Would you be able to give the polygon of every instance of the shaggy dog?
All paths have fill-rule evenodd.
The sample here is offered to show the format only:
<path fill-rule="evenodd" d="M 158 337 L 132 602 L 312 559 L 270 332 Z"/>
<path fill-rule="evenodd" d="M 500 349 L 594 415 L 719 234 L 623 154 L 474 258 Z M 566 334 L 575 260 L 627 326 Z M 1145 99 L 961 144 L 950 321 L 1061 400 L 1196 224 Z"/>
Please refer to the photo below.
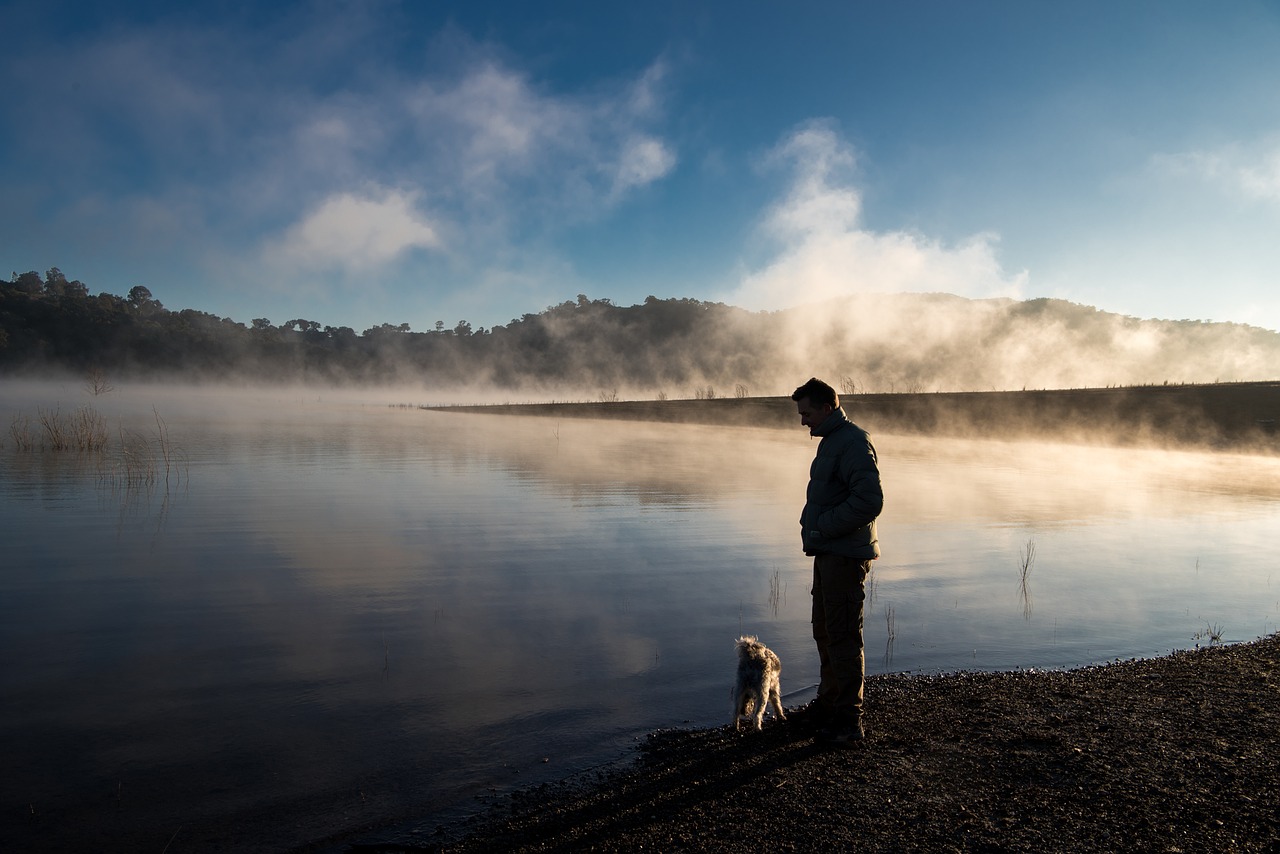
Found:
<path fill-rule="evenodd" d="M 741 719 L 754 720 L 755 729 L 762 730 L 762 721 L 767 705 L 772 702 L 778 719 L 786 719 L 781 702 L 780 682 L 781 664 L 777 655 L 763 644 L 754 636 L 744 636 L 735 641 L 738 660 L 736 685 L 734 689 L 734 707 L 733 722 L 735 730 L 739 728 Z"/>

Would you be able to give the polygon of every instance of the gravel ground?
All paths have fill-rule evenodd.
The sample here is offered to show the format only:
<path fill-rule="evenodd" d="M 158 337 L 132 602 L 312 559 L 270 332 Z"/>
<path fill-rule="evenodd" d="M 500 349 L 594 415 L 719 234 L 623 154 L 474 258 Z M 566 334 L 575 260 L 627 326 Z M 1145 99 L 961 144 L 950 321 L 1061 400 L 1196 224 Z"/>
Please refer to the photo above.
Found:
<path fill-rule="evenodd" d="M 618 769 L 518 793 L 495 802 L 487 813 L 464 824 L 381 842 L 347 846 L 350 852 L 631 851 L 738 851 L 756 847 L 777 851 L 1032 851 L 1267 852 L 1280 850 L 1280 635 L 1252 642 L 1069 671 L 872 676 L 868 681 L 868 740 L 854 749 L 818 749 L 800 715 L 766 724 L 765 731 L 736 733 L 731 727 L 654 732 L 631 763 Z"/>

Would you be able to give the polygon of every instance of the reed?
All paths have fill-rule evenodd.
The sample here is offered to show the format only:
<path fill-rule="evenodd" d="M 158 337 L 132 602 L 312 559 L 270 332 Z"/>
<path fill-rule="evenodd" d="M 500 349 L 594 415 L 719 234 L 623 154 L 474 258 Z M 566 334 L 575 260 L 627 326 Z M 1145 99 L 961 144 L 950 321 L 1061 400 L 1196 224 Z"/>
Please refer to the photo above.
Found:
<path fill-rule="evenodd" d="M 108 433 L 104 417 L 90 406 L 86 406 L 77 410 L 70 418 L 70 432 L 77 450 L 89 452 L 101 452 L 107 447 Z"/>
<path fill-rule="evenodd" d="M 120 427 L 119 432 L 119 450 L 117 455 L 116 466 L 111 475 L 114 484 L 128 489 L 153 486 L 157 479 L 157 468 L 148 439 L 137 433 Z"/>
<path fill-rule="evenodd" d="M 892 664 L 894 648 L 896 639 L 896 615 L 893 606 L 890 604 L 885 607 L 884 612 L 886 627 L 886 638 L 884 660 L 886 668 Z"/>
<path fill-rule="evenodd" d="M 39 449 L 57 452 L 72 450 L 97 455 L 99 478 L 124 489 L 153 486 L 162 476 L 166 486 L 189 479 L 188 464 L 184 455 L 172 442 L 166 422 L 153 407 L 154 436 L 150 437 L 119 427 L 116 448 L 109 448 L 110 433 L 103 416 L 91 406 L 84 406 L 67 415 L 56 408 L 50 410 L 38 409 L 35 421 L 25 413 L 16 414 L 9 425 L 9 435 L 17 450 L 29 452 Z"/>
<path fill-rule="evenodd" d="M 180 824 L 162 850 L 160 854 L 167 854 L 167 853 L 173 842 L 176 839 L 182 828 Z"/>
<path fill-rule="evenodd" d="M 175 460 L 175 453 L 168 435 L 167 424 L 153 406 L 153 414 L 156 425 L 156 446 L 164 466 L 165 481 L 168 485 L 171 476 L 174 472 Z"/>
<path fill-rule="evenodd" d="M 780 570 L 775 568 L 772 578 L 770 580 L 770 586 L 769 603 L 773 616 L 778 617 L 780 606 L 784 600 L 785 592 L 785 588 L 782 582 Z"/>
<path fill-rule="evenodd" d="M 1033 610 L 1031 593 L 1029 587 L 1029 575 L 1035 560 L 1036 546 L 1033 538 L 1029 538 L 1025 546 L 1020 553 L 1020 561 L 1019 572 L 1020 576 L 1019 591 L 1022 602 L 1024 619 L 1029 621 Z"/>
<path fill-rule="evenodd" d="M 165 421 L 153 407 L 154 434 L 150 436 L 122 427 L 118 428 L 117 448 L 109 468 L 103 467 L 99 476 L 115 487 L 127 490 L 153 487 L 162 480 L 166 488 L 189 479 L 189 464 L 185 456 L 173 443 Z"/>
<path fill-rule="evenodd" d="M 42 429 L 48 448 L 56 451 L 65 450 L 71 447 L 70 441 L 66 424 L 58 409 L 50 411 L 37 408 L 37 417 Z"/>
<path fill-rule="evenodd" d="M 1197 641 L 1207 640 L 1210 645 L 1215 645 L 1223 642 L 1224 627 L 1219 624 L 1207 623 L 1206 628 L 1196 632 L 1192 638 Z"/>
<path fill-rule="evenodd" d="M 12 419 L 9 430 L 9 434 L 14 443 L 15 447 L 18 451 L 29 452 L 35 448 L 35 434 L 33 430 L 30 417 L 24 413 L 19 413 Z"/>
<path fill-rule="evenodd" d="M 40 438 L 39 444 L 41 448 L 56 451 L 74 450 L 84 452 L 101 452 L 107 447 L 108 434 L 104 418 L 92 406 L 85 406 L 66 416 L 58 409 L 49 410 L 37 409 L 38 430 L 33 429 L 30 417 L 22 413 L 14 417 L 10 427 L 10 434 L 19 450 L 33 451 L 37 444 L 37 434 Z"/>

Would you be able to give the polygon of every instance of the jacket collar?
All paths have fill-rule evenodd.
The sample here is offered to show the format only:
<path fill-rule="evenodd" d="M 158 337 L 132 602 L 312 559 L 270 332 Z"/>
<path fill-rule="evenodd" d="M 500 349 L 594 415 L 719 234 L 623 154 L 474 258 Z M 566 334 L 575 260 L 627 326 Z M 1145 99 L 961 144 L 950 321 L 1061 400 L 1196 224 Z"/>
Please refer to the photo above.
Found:
<path fill-rule="evenodd" d="M 811 430 L 811 435 L 825 438 L 850 422 L 842 407 L 837 407 L 832 412 L 821 424 Z"/>

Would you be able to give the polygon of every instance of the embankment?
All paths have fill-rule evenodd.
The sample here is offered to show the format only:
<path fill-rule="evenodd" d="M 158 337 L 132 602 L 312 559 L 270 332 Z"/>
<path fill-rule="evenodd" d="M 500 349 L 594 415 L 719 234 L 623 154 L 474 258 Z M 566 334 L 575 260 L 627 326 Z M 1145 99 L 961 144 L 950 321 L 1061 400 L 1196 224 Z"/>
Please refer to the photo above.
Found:
<path fill-rule="evenodd" d="M 967 392 L 920 394 L 864 394 L 844 396 L 841 401 L 853 420 L 872 433 L 919 434 L 1014 439 L 1040 439 L 1121 445 L 1158 445 L 1172 447 L 1199 447 L 1280 453 L 1280 382 L 1214 384 L 992 392 Z M 636 420 L 799 429 L 795 405 L 788 397 L 736 398 L 432 407 L 449 411 L 568 418 Z"/>

